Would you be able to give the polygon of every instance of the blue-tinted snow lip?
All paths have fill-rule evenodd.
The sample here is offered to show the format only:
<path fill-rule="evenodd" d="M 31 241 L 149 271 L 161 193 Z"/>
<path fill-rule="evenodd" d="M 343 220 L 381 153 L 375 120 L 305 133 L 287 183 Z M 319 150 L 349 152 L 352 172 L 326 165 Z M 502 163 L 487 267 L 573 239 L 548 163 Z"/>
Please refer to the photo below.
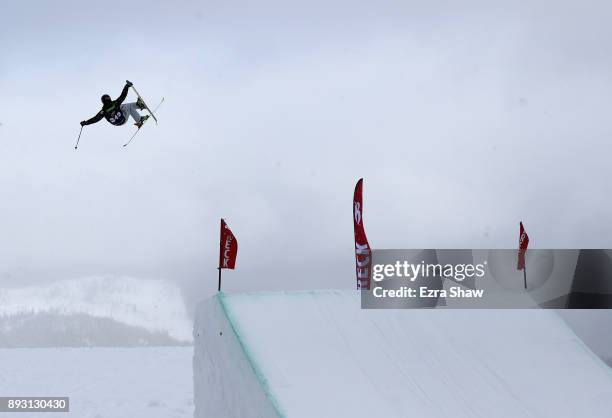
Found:
<path fill-rule="evenodd" d="M 227 296 L 221 291 L 216 297 L 219 302 L 221 309 L 229 324 L 231 329 L 239 344 L 240 348 L 262 387 L 267 398 L 270 402 L 275 412 L 279 418 L 285 418 L 286 416 L 282 410 L 276 397 L 270 387 L 269 381 L 265 376 L 253 355 L 248 349 L 243 340 L 241 333 L 232 313 L 231 308 L 226 300 Z"/>

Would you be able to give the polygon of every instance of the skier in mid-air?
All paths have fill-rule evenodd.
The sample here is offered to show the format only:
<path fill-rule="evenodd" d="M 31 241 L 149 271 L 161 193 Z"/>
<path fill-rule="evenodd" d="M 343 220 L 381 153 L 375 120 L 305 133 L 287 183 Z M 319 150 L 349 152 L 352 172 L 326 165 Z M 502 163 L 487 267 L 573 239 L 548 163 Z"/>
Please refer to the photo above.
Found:
<path fill-rule="evenodd" d="M 128 103 L 123 103 L 127 96 L 129 89 L 133 84 L 128 80 L 120 95 L 116 100 L 112 100 L 108 94 L 104 94 L 101 98 L 102 104 L 102 109 L 93 117 L 87 120 L 79 122 L 81 126 L 89 125 L 97 122 L 104 118 L 113 125 L 118 126 L 124 125 L 130 116 L 135 120 L 134 125 L 140 129 L 145 121 L 149 118 L 149 115 L 139 115 L 138 110 L 147 109 L 144 102 L 139 96 L 136 102 Z"/>

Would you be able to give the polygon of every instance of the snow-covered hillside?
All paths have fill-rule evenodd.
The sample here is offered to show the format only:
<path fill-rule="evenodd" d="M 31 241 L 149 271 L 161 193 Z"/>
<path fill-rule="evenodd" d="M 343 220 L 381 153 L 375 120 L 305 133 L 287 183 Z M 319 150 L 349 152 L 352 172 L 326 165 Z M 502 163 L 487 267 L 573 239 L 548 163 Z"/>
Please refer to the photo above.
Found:
<path fill-rule="evenodd" d="M 5 289 L 0 289 L 0 323 L 5 330 L 20 335 L 14 328 L 25 325 L 32 329 L 37 327 L 36 322 L 47 323 L 50 316 L 57 320 L 55 331 L 60 330 L 62 318 L 69 325 L 79 319 L 84 324 L 99 326 L 99 331 L 120 332 L 120 325 L 128 326 L 138 330 L 158 335 L 166 334 L 172 339 L 185 342 L 191 340 L 191 323 L 179 288 L 171 282 L 160 280 L 149 280 L 126 277 L 92 277 L 80 279 L 53 282 L 47 285 Z M 113 321 L 95 321 L 90 318 L 105 318 Z M 19 345 L 19 341 L 12 341 L 15 345 Z"/>
<path fill-rule="evenodd" d="M 445 417 L 467 418 L 480 417 L 497 418 L 538 417 L 542 418 L 609 417 L 612 409 L 612 371 L 582 343 L 553 310 L 361 310 L 357 291 L 302 292 L 219 295 L 198 305 L 194 330 L 194 387 L 195 417 L 323 418 L 330 417 L 440 418 Z"/>
<path fill-rule="evenodd" d="M 167 331 L 151 331 L 144 328 L 125 324 L 110 318 L 96 317 L 84 313 L 68 314 L 60 314 L 53 312 L 39 312 L 37 313 L 28 313 L 6 316 L 0 316 L 0 348 L 83 347 L 124 347 L 147 346 L 167 346 L 188 345 L 190 342 L 178 340 L 170 336 Z"/>

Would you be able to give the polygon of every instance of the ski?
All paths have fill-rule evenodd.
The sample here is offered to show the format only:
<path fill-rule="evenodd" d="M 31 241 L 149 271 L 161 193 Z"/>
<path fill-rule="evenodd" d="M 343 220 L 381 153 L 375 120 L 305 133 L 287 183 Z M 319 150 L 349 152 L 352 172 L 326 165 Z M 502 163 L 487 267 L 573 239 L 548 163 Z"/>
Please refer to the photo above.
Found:
<path fill-rule="evenodd" d="M 143 123 L 125 144 L 123 144 L 123 147 L 125 147 L 131 143 L 138 133 L 142 127 L 146 123 L 146 119 Z M 157 124 L 157 120 L 153 114 L 153 112 L 157 111 L 164 101 L 165 98 L 162 97 L 162 98 L 158 105 L 151 111 L 147 106 L 147 109 L 156 122 Z"/>
<path fill-rule="evenodd" d="M 131 89 L 132 88 L 138 97 L 142 102 L 144 104 L 145 108 L 150 114 L 153 118 L 155 121 L 157 125 L 158 123 L 158 121 L 153 110 L 152 112 L 145 101 L 136 89 L 132 83 Z"/>

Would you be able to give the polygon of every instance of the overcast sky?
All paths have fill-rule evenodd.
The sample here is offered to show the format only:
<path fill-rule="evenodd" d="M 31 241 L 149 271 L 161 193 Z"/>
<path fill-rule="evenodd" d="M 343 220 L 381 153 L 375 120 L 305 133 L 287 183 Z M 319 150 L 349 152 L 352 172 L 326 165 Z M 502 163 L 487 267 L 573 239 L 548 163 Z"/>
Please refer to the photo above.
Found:
<path fill-rule="evenodd" d="M 0 286 L 16 286 L 66 278 L 106 274 L 177 280 L 192 301 L 215 291 L 220 217 L 225 217 L 240 243 L 237 271 L 224 273 L 227 291 L 308 288 L 354 288 L 351 200 L 355 181 L 364 176 L 364 221 L 371 245 L 376 248 L 516 247 L 519 219 L 524 221 L 534 248 L 612 247 L 611 185 L 612 7 L 608 2 L 382 1 L 220 1 L 86 3 L 74 1 L 4 1 L 0 7 L 0 196 Z M 149 122 L 129 148 L 120 146 L 132 135 L 132 126 L 114 127 L 103 121 L 84 129 L 78 152 L 73 149 L 81 122 L 98 112 L 102 93 L 116 97 L 128 78 L 151 105 L 165 97 L 157 126 Z"/>

